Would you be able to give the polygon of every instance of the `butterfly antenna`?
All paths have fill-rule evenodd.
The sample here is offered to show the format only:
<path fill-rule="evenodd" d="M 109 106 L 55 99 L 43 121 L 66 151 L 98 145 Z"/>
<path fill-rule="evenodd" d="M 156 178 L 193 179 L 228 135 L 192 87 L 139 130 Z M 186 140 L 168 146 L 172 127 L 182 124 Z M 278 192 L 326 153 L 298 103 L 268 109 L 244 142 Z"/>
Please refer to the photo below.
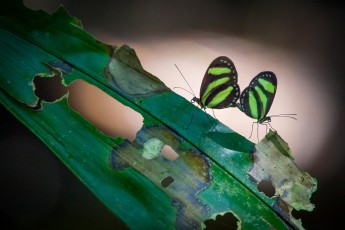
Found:
<path fill-rule="evenodd" d="M 275 114 L 277 115 L 272 115 L 269 117 L 287 117 L 292 119 L 297 120 L 297 118 L 293 116 L 297 116 L 297 114 Z"/>
<path fill-rule="evenodd" d="M 175 65 L 175 66 L 183 78 L 185 82 L 186 82 L 192 93 L 195 98 L 196 95 L 193 90 L 192 87 L 191 87 L 186 79 L 176 64 Z M 177 86 L 176 88 L 178 88 Z M 187 91 L 186 89 L 185 91 Z"/>
<path fill-rule="evenodd" d="M 173 89 L 181 89 L 185 91 L 186 92 L 187 92 L 193 96 L 195 96 L 193 93 L 181 87 L 173 87 Z"/>

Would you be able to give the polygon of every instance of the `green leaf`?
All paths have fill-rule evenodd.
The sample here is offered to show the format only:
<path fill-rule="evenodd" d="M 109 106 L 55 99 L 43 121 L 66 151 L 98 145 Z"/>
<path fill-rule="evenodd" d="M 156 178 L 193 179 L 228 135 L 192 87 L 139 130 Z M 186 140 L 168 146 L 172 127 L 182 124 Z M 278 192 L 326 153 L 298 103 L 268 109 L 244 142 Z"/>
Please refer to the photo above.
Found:
<path fill-rule="evenodd" d="M 101 43 L 82 29 L 80 21 L 68 15 L 63 7 L 51 16 L 43 11 L 33 11 L 24 7 L 20 1 L 9 1 L 2 4 L 0 10 L 0 64 L 1 103 L 44 142 L 62 161 L 108 208 L 131 228 L 142 229 L 202 228 L 204 221 L 231 211 L 238 220 L 238 226 L 248 229 L 279 229 L 302 228 L 302 224 L 291 216 L 292 208 L 312 211 L 313 206 L 308 199 L 316 189 L 316 180 L 300 170 L 294 165 L 286 143 L 275 133 L 269 133 L 266 139 L 257 146 L 197 108 L 186 100 L 173 92 L 157 78 L 144 70 L 133 49 L 127 46 L 115 47 Z M 121 137 L 111 138 L 102 133 L 68 105 L 68 93 L 50 104 L 37 97 L 33 80 L 36 77 L 59 77 L 65 86 L 76 80 L 80 79 L 94 85 L 120 102 L 141 114 L 144 118 L 143 125 L 132 142 Z M 261 179 L 270 179 L 276 189 L 276 196 L 270 198 L 256 188 Z M 159 154 L 165 145 L 169 146 L 180 155 L 175 161 L 168 160 Z M 290 174 L 276 172 L 294 167 Z"/>

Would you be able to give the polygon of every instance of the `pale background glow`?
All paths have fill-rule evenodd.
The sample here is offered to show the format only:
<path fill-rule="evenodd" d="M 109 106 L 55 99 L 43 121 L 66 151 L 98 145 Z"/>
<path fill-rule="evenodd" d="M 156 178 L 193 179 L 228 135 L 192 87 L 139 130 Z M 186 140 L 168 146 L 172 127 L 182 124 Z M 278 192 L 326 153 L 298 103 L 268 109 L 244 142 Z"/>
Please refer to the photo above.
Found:
<path fill-rule="evenodd" d="M 290 145 L 296 164 L 318 180 L 318 191 L 313 194 L 311 201 L 317 205 L 313 212 L 294 212 L 294 217 L 301 218 L 306 229 L 337 229 L 343 217 L 344 197 L 345 156 L 343 147 L 345 124 L 343 119 L 345 94 L 344 87 L 345 34 L 344 25 L 345 8 L 341 2 L 279 1 L 270 0 L 256 1 L 235 1 L 215 0 L 211 1 L 185 0 L 164 1 L 156 0 L 137 1 L 129 0 L 124 1 L 24 0 L 25 4 L 34 10 L 42 9 L 51 13 L 62 3 L 70 14 L 80 19 L 85 29 L 99 40 L 114 45 L 128 44 L 135 49 L 144 68 L 161 79 L 169 87 L 188 87 L 173 65 L 178 65 L 197 94 L 204 74 L 210 62 L 219 55 L 226 55 L 234 61 L 239 75 L 239 84 L 242 90 L 259 71 L 268 70 L 275 72 L 278 78 L 278 90 L 269 114 L 297 113 L 297 121 L 286 118 L 273 118 L 271 124 Z M 11 226 L 35 228 L 69 228 L 110 229 L 123 229 L 124 225 L 98 201 L 62 163 L 59 159 L 16 119 L 2 107 L 1 116 L 4 133 L 0 145 L 3 166 L 0 179 L 4 182 L 0 211 Z M 109 136 L 122 136 L 132 140 L 142 124 L 141 115 L 124 106 L 95 87 L 78 80 L 69 87 L 71 106 Z M 245 137 L 249 136 L 253 120 L 236 109 L 215 110 L 218 119 Z M 183 91 L 175 91 L 190 101 L 191 96 Z M 257 141 L 255 132 L 251 141 Z M 260 137 L 266 131 L 262 127 Z"/>
<path fill-rule="evenodd" d="M 244 89 L 255 75 L 264 70 L 274 71 L 278 79 L 278 87 L 274 102 L 268 115 L 287 113 L 297 113 L 297 121 L 287 118 L 272 118 L 271 124 L 288 143 L 296 160 L 296 164 L 305 169 L 310 168 L 318 157 L 320 147 L 324 145 L 325 137 L 329 135 L 334 120 L 332 116 L 334 109 L 329 95 L 321 94 L 323 86 L 318 80 L 321 76 L 310 66 L 297 56 L 286 51 L 263 46 L 241 39 L 218 34 L 195 33 L 185 37 L 146 39 L 142 41 L 128 42 L 136 51 L 145 69 L 159 78 L 171 89 L 177 86 L 190 90 L 173 64 L 177 64 L 187 79 L 193 90 L 199 98 L 199 90 L 202 79 L 208 66 L 213 59 L 222 55 L 230 57 L 233 61 L 238 71 L 240 88 Z M 141 126 L 142 118 L 136 113 L 116 102 L 107 95 L 86 84 L 80 84 L 82 88 L 78 90 L 79 94 L 75 98 L 72 90 L 71 95 L 82 112 L 100 128 L 112 136 L 120 135 L 133 140 L 135 132 L 139 130 Z M 237 109 L 233 108 L 230 109 L 214 110 L 216 118 L 243 136 L 248 138 L 250 134 L 253 120 Z M 101 34 L 100 38 L 106 43 L 120 45 L 119 41 Z M 190 100 L 192 95 L 175 88 L 175 92 Z M 260 140 L 266 131 L 264 126 L 260 126 L 259 136 Z M 256 127 L 250 140 L 257 143 Z M 328 117 L 328 122 L 320 122 L 319 117 Z M 207 112 L 212 115 L 212 111 L 208 108 Z M 319 110 L 321 104 L 323 109 Z"/>

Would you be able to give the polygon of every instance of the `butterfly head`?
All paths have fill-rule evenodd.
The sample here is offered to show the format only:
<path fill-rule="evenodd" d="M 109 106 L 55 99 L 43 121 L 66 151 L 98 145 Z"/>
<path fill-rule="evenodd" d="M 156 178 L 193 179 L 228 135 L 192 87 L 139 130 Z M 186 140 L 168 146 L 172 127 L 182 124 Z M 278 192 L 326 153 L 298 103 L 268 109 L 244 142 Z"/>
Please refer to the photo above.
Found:
<path fill-rule="evenodd" d="M 196 97 L 194 97 L 191 99 L 191 103 L 195 103 L 196 102 L 198 104 L 200 104 L 200 99 Z"/>
<path fill-rule="evenodd" d="M 270 116 L 266 116 L 262 119 L 257 121 L 259 122 L 259 124 L 266 122 L 271 122 L 271 117 Z"/>
<path fill-rule="evenodd" d="M 202 107 L 200 108 L 204 108 L 204 106 L 201 102 L 200 98 L 194 97 L 191 99 L 191 103 L 196 103 L 200 106 Z"/>

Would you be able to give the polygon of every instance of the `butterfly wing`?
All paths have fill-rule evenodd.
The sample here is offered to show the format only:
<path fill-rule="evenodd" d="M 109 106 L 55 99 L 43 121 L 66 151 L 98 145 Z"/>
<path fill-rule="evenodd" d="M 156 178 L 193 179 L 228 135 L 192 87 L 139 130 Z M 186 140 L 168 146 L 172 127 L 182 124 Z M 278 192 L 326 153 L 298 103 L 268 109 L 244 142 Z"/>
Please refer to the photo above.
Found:
<path fill-rule="evenodd" d="M 267 71 L 259 73 L 256 77 L 253 78 L 248 87 L 244 89 L 240 97 L 239 109 L 245 113 L 248 116 L 261 122 L 265 120 L 266 116 L 269 111 L 274 99 L 277 87 L 277 80 L 275 74 L 272 72 Z"/>
<path fill-rule="evenodd" d="M 217 109 L 221 109 L 236 106 L 236 102 L 238 99 L 240 95 L 240 89 L 238 85 L 239 84 L 221 84 L 213 89 L 206 98 L 206 99 L 201 102 L 208 108 Z"/>
<path fill-rule="evenodd" d="M 220 56 L 211 62 L 205 73 L 200 90 L 200 100 L 202 107 L 205 107 L 217 109 L 228 108 L 226 107 L 236 106 L 236 101 L 238 100 L 240 91 L 239 87 L 237 83 L 237 72 L 235 67 L 233 63 L 229 58 L 224 56 Z"/>

